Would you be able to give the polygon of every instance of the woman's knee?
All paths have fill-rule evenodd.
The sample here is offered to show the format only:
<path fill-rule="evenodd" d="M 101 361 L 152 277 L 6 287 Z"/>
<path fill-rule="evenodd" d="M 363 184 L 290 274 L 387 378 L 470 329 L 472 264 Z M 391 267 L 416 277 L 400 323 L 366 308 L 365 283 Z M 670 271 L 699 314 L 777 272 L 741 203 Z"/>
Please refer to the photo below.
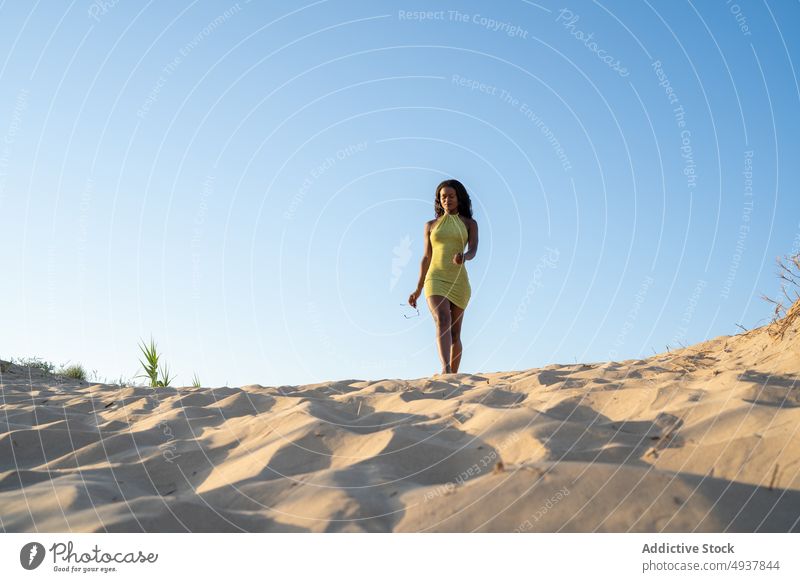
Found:
<path fill-rule="evenodd" d="M 449 327 L 451 324 L 451 308 L 449 300 L 442 296 L 433 295 L 428 298 L 429 306 L 433 317 L 437 325 L 445 325 Z"/>
<path fill-rule="evenodd" d="M 464 310 L 459 310 L 454 313 L 451 312 L 451 335 L 454 342 L 460 340 L 461 332 Z"/>
<path fill-rule="evenodd" d="M 453 319 L 453 323 L 451 326 L 451 333 L 452 341 L 455 342 L 460 341 L 461 337 L 461 318 Z"/>
<path fill-rule="evenodd" d="M 442 331 L 449 329 L 451 326 L 451 317 L 449 311 L 443 309 L 434 312 L 434 317 L 437 327 Z"/>

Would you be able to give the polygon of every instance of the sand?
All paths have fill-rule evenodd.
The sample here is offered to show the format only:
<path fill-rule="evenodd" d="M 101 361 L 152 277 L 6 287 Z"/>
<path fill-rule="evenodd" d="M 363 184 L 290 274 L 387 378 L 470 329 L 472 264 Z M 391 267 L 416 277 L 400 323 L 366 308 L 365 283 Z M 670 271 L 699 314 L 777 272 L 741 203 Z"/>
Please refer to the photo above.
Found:
<path fill-rule="evenodd" d="M 767 326 L 639 360 L 550 366 L 520 371 L 451 374 L 418 379 L 344 380 L 301 386 L 245 386 L 234 388 L 164 388 L 124 387 L 74 381 L 7 364 L 0 378 L 0 526 L 6 532 L 137 532 L 141 531 L 382 532 L 800 532 L 800 338 L 795 324 L 778 340 Z"/>

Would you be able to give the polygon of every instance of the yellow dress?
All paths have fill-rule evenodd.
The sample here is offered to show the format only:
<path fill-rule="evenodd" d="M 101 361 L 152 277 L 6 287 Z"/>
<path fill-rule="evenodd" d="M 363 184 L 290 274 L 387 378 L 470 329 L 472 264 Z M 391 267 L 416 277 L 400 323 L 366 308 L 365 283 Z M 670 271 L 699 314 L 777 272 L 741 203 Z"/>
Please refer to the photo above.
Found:
<path fill-rule="evenodd" d="M 463 221 L 458 215 L 446 213 L 437 220 L 430 233 L 430 240 L 432 248 L 432 258 L 424 282 L 425 296 L 438 295 L 444 296 L 460 308 L 465 309 L 471 297 L 471 289 L 466 269 L 464 263 L 457 265 L 452 262 L 455 254 L 463 251 L 468 241 L 468 231 Z"/>

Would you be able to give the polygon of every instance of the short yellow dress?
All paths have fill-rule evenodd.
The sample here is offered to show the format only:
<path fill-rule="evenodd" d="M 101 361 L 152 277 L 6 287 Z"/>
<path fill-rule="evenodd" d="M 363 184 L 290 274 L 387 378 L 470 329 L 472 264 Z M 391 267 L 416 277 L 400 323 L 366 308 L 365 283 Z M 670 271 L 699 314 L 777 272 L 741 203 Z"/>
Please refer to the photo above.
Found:
<path fill-rule="evenodd" d="M 471 288 L 466 269 L 464 263 L 457 265 L 452 262 L 455 253 L 463 252 L 468 240 L 468 231 L 463 221 L 458 215 L 446 213 L 437 220 L 430 233 L 430 240 L 432 248 L 432 258 L 424 282 L 425 296 L 439 295 L 443 296 L 462 309 L 466 309 L 471 296 Z"/>

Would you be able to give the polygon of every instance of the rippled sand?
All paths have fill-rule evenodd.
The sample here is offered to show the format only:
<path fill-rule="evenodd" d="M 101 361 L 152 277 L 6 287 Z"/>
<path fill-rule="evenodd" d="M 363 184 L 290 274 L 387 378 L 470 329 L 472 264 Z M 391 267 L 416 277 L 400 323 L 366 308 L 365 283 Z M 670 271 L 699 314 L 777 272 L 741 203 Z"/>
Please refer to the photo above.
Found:
<path fill-rule="evenodd" d="M 0 518 L 3 531 L 548 531 L 708 531 L 713 532 L 800 531 L 800 340 L 794 325 L 780 341 L 762 328 L 640 360 L 545 367 L 519 371 L 446 375 L 419 379 L 345 380 L 302 386 L 245 386 L 238 388 L 142 388 L 69 381 L 9 364 L 0 378 L 3 408 L 0 417 Z"/>

